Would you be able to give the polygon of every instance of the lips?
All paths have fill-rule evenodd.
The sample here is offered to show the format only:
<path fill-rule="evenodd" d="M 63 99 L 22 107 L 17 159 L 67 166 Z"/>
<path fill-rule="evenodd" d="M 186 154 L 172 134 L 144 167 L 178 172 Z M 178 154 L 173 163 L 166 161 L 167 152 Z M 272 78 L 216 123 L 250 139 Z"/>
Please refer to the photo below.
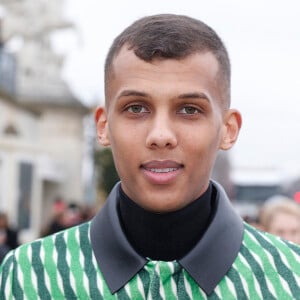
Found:
<path fill-rule="evenodd" d="M 146 177 L 151 183 L 156 184 L 168 184 L 175 180 L 180 173 L 180 172 L 183 167 L 183 165 L 175 161 L 170 160 L 158 161 L 154 160 L 156 161 L 152 161 L 142 164 L 141 167 Z"/>

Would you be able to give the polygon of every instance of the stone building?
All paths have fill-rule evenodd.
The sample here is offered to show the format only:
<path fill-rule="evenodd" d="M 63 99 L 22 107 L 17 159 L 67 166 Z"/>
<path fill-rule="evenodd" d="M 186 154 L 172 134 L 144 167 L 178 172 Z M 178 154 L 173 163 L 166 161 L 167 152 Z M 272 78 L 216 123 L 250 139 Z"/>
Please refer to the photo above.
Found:
<path fill-rule="evenodd" d="M 40 230 L 50 218 L 52 202 L 57 196 L 77 202 L 84 201 L 84 187 L 82 175 L 84 149 L 83 120 L 90 113 L 90 109 L 85 106 L 73 95 L 68 86 L 61 78 L 64 57 L 55 53 L 52 48 L 51 35 L 56 32 L 73 26 L 63 19 L 63 1 L 59 0 L 44 1 L 40 0 L 7 1 L 0 0 L 0 5 L 2 9 L 0 63 L 0 209 L 7 212 L 12 223 L 22 230 L 23 241 L 30 240 L 39 236 Z M 10 46 L 13 40 L 18 40 L 19 48 L 11 51 Z"/>

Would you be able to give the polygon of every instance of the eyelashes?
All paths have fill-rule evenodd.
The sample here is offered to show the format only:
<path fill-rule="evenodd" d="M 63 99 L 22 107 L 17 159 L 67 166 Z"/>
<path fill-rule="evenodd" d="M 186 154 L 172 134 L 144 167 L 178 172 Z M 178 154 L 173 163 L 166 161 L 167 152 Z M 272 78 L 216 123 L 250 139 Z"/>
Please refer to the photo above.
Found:
<path fill-rule="evenodd" d="M 179 110 L 179 112 L 177 113 L 191 115 L 198 114 L 202 113 L 202 109 L 201 111 L 200 109 L 193 106 L 188 105 L 183 107 Z"/>
<path fill-rule="evenodd" d="M 129 106 L 127 106 L 125 110 L 131 113 L 136 114 L 144 113 L 148 113 L 149 111 L 144 105 L 138 104 L 133 104 Z"/>

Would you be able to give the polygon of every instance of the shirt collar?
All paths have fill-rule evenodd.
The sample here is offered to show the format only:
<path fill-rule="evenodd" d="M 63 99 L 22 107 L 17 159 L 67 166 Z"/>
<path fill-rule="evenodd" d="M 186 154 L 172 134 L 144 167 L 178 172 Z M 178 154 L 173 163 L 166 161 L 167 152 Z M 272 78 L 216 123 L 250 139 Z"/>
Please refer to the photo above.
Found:
<path fill-rule="evenodd" d="M 216 210 L 215 215 L 202 238 L 190 252 L 178 261 L 181 265 L 207 294 L 211 293 L 230 268 L 236 257 L 239 251 L 243 236 L 243 223 L 232 207 L 222 187 L 213 181 L 213 186 L 217 193 Z M 92 220 L 90 232 L 92 248 L 100 269 L 107 284 L 111 292 L 114 293 L 122 287 L 144 267 L 148 260 L 137 253 L 130 244 L 126 238 L 121 226 L 118 214 L 118 204 L 120 183 L 118 183 L 111 192 L 105 204 L 99 213 Z"/>

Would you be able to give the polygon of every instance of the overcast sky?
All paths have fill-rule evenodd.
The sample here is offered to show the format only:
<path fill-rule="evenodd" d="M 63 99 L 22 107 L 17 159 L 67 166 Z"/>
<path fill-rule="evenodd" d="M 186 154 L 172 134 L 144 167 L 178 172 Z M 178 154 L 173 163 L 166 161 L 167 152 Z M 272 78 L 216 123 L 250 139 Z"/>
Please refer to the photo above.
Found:
<path fill-rule="evenodd" d="M 77 29 L 76 39 L 71 42 L 64 71 L 64 75 L 77 95 L 87 103 L 103 100 L 103 63 L 109 47 L 114 37 L 129 24 L 138 18 L 147 15 L 157 13 L 173 13 L 184 14 L 201 19 L 215 29 L 224 41 L 229 51 L 232 64 L 232 106 L 239 109 L 243 116 L 243 126 L 238 144 L 234 148 L 231 154 L 235 165 L 242 167 L 263 167 L 272 170 L 278 170 L 280 175 L 286 172 L 300 174 L 300 12 L 300 1 L 296 0 L 277 1 L 263 0 L 240 1 L 236 0 L 184 0 L 164 1 L 160 0 L 144 1 L 129 0 L 125 1 L 73 0 L 67 0 L 66 15 L 76 23 Z"/>

